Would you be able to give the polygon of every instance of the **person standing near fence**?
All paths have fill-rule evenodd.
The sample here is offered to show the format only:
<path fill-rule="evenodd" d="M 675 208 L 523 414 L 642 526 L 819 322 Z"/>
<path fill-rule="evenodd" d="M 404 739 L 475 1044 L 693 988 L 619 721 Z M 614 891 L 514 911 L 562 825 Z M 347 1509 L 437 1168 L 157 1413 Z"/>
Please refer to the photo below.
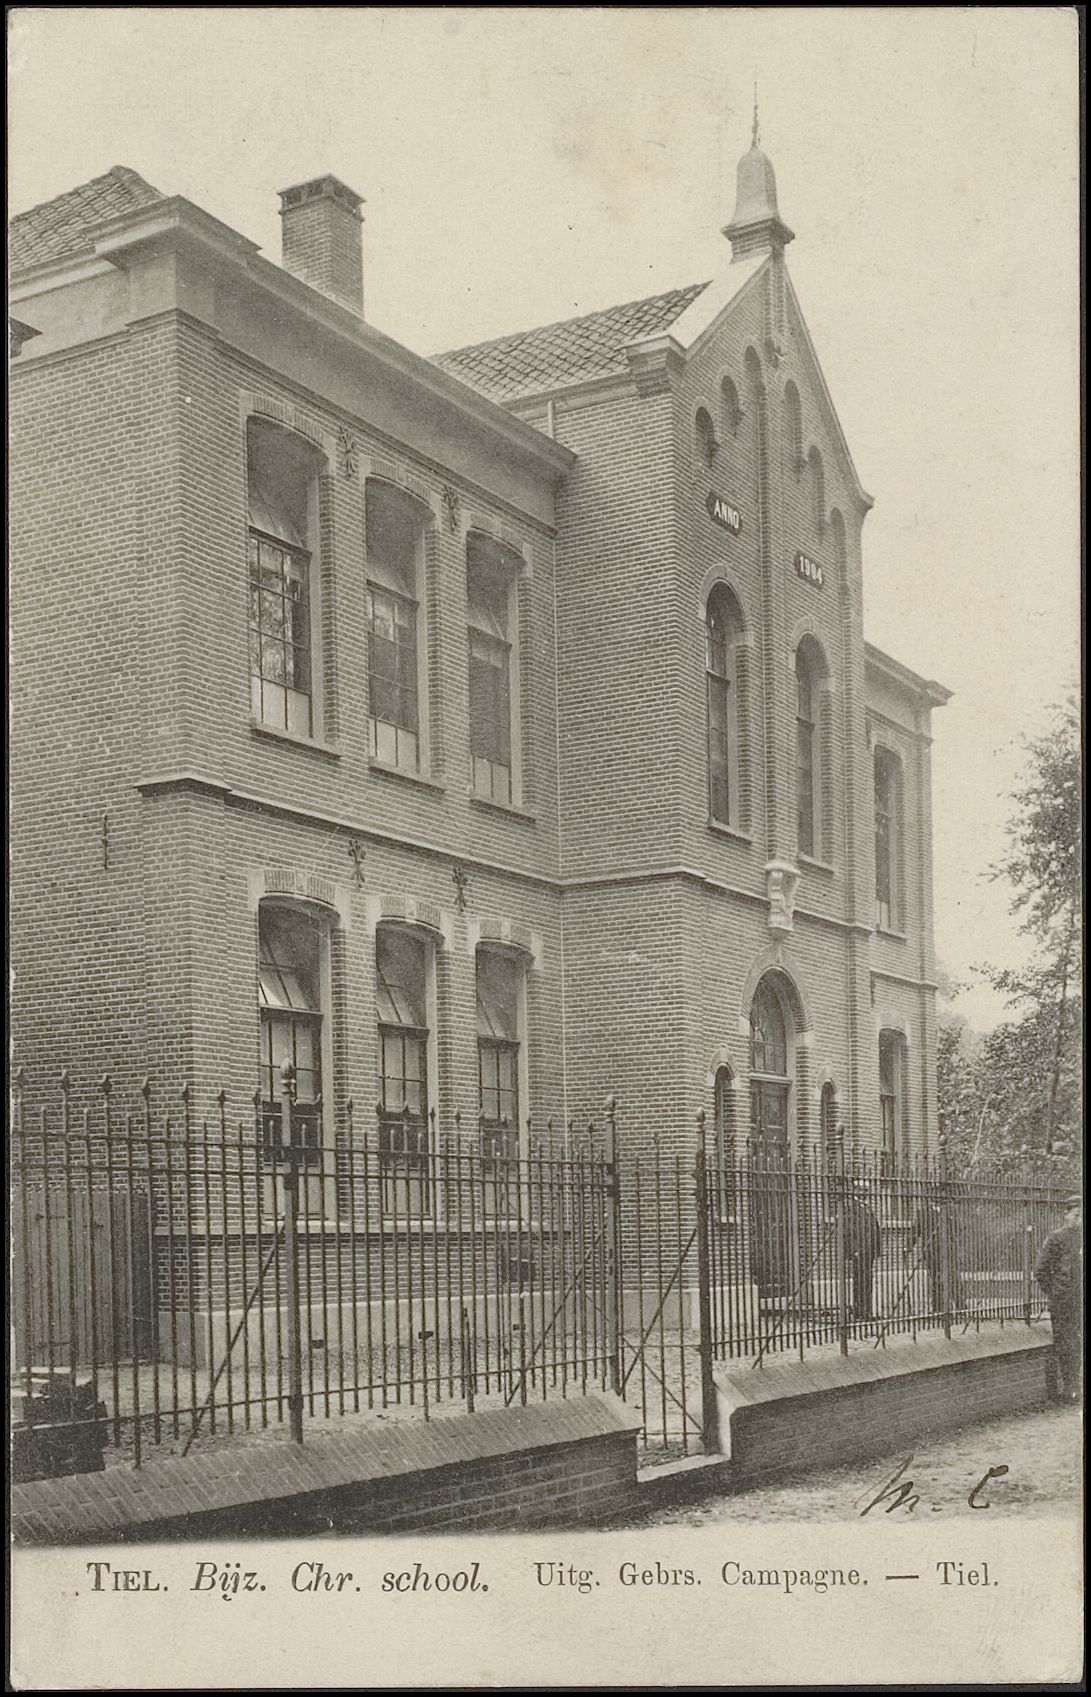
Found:
<path fill-rule="evenodd" d="M 961 1296 L 954 1210 L 943 1210 L 931 1197 L 925 1196 L 921 1200 L 914 1214 L 904 1260 L 909 1260 L 916 1246 L 920 1244 L 920 1263 L 928 1276 L 930 1308 L 933 1316 L 958 1311 Z"/>
<path fill-rule="evenodd" d="M 1059 1400 L 1075 1403 L 1082 1401 L 1082 1325 L 1083 1321 L 1082 1198 L 1073 1194 L 1065 1200 L 1065 1224 L 1046 1237 L 1035 1270 L 1035 1277 L 1045 1294 L 1050 1312 L 1056 1359 L 1060 1377 Z"/>
<path fill-rule="evenodd" d="M 864 1193 L 856 1194 L 850 1191 L 843 1200 L 842 1236 L 845 1265 L 851 1280 L 851 1303 L 853 1318 L 862 1321 L 872 1319 L 874 1271 L 881 1250 L 881 1231 L 878 1219 Z"/>

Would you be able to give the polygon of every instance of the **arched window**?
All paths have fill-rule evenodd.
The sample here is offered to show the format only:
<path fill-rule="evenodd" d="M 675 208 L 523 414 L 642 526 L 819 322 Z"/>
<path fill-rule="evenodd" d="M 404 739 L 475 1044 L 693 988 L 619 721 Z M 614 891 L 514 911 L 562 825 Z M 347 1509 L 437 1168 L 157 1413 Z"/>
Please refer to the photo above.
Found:
<path fill-rule="evenodd" d="M 889 1170 L 905 1150 L 908 1130 L 906 1081 L 907 1077 L 906 1039 L 902 1033 L 894 1030 L 882 1030 L 879 1036 L 879 1080 L 882 1165 Z"/>
<path fill-rule="evenodd" d="M 697 410 L 695 421 L 695 448 L 698 464 L 706 468 L 711 468 L 714 462 L 716 450 L 715 432 L 711 417 L 706 408 L 702 407 Z"/>
<path fill-rule="evenodd" d="M 474 794 L 505 803 L 517 800 L 518 744 L 518 555 L 476 532 L 470 536 L 467 549 L 467 606 L 469 669 L 468 686 L 471 771 L 471 784 Z"/>
<path fill-rule="evenodd" d="M 824 776 L 827 736 L 828 693 L 823 687 L 826 670 L 821 648 L 813 638 L 805 637 L 797 646 L 795 665 L 796 709 L 796 781 L 798 832 L 797 839 L 800 854 L 812 858 L 829 857 L 824 830 Z"/>
<path fill-rule="evenodd" d="M 761 980 L 754 995 L 750 1013 L 751 1123 L 754 1141 L 768 1152 L 787 1153 L 789 1141 L 790 1073 L 789 1037 L 785 1006 L 774 974 L 767 973 Z"/>
<path fill-rule="evenodd" d="M 377 761 L 413 772 L 426 767 L 425 681 L 427 674 L 425 629 L 423 607 L 425 533 L 430 511 L 420 502 L 383 482 L 369 481 L 366 493 L 366 519 L 369 688 L 369 753 Z"/>
<path fill-rule="evenodd" d="M 820 1130 L 822 1149 L 825 1154 L 830 1154 L 837 1146 L 838 1116 L 838 1105 L 835 1085 L 828 1081 L 822 1085 L 820 1101 Z"/>
<path fill-rule="evenodd" d="M 249 610 L 251 709 L 256 722 L 307 738 L 319 730 L 314 684 L 315 664 L 314 639 L 320 625 L 314 614 L 316 588 L 314 564 L 318 553 L 318 475 L 322 456 L 301 438 L 262 419 L 251 419 L 247 426 Z"/>
<path fill-rule="evenodd" d="M 900 931 L 904 923 L 901 894 L 903 850 L 902 841 L 902 766 L 897 754 L 884 747 L 876 747 L 874 754 L 875 873 L 876 923 L 881 930 Z"/>
<path fill-rule="evenodd" d="M 721 383 L 721 409 L 724 435 L 736 436 L 743 417 L 736 386 L 730 377 L 725 377 Z"/>
<path fill-rule="evenodd" d="M 522 963 L 511 951 L 481 946 L 476 954 L 476 1007 L 481 1145 L 482 1160 L 489 1162 L 517 1160 L 520 1152 L 520 1101 L 519 1082 L 523 1017 L 524 971 Z"/>
<path fill-rule="evenodd" d="M 710 818 L 715 822 L 737 828 L 742 826 L 743 705 L 741 684 L 744 676 L 742 615 L 735 597 L 727 586 L 719 583 L 710 593 L 706 608 L 706 679 Z"/>
<path fill-rule="evenodd" d="M 799 392 L 794 382 L 788 381 L 785 390 L 785 416 L 788 460 L 790 468 L 795 475 L 800 475 L 804 468 L 802 410 Z"/>
<path fill-rule="evenodd" d="M 380 1167 L 383 1173 L 383 1200 L 385 1209 L 414 1212 L 426 1207 L 428 1198 L 429 1100 L 433 947 L 427 939 L 406 927 L 383 923 L 376 930 L 377 1093 Z"/>
<path fill-rule="evenodd" d="M 263 1102 L 270 1108 L 280 1100 L 283 1085 L 282 1070 L 285 1061 L 291 1064 L 294 1099 L 301 1103 L 318 1103 L 323 1095 L 322 1066 L 326 930 L 322 923 L 304 912 L 282 903 L 261 901 L 258 914 L 259 945 L 258 984 L 260 1039 L 260 1085 Z M 281 1127 L 282 1140 L 288 1141 L 285 1128 Z"/>
<path fill-rule="evenodd" d="M 735 1156 L 737 1132 L 735 1108 L 736 1100 L 733 1071 L 730 1066 L 723 1065 L 716 1071 L 714 1085 L 715 1144 L 718 1161 L 722 1164 L 730 1164 Z"/>
<path fill-rule="evenodd" d="M 817 447 L 812 446 L 807 457 L 810 469 L 815 532 L 820 537 L 824 534 L 826 525 L 826 511 L 823 458 Z"/>
<path fill-rule="evenodd" d="M 848 561 L 846 527 L 841 511 L 835 508 L 831 511 L 829 521 L 838 573 L 839 582 L 846 582 Z"/>

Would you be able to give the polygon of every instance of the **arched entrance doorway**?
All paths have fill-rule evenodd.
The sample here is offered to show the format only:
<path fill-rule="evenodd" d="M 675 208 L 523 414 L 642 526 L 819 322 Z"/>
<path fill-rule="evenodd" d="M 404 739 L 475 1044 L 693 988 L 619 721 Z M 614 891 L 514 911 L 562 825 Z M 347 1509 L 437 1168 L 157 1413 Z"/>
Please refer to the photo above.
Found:
<path fill-rule="evenodd" d="M 792 1078 L 790 1072 L 794 1046 L 790 1010 L 779 986 L 777 973 L 769 972 L 760 980 L 750 1008 L 751 1132 L 756 1148 L 768 1154 L 787 1155 L 790 1144 L 790 1126 Z"/>
<path fill-rule="evenodd" d="M 750 1220 L 752 1272 L 763 1300 L 787 1296 L 795 1287 L 798 1256 L 789 1159 L 794 1112 L 795 1028 L 790 1001 L 778 971 L 769 971 L 759 980 L 750 1007 L 751 1196 Z"/>

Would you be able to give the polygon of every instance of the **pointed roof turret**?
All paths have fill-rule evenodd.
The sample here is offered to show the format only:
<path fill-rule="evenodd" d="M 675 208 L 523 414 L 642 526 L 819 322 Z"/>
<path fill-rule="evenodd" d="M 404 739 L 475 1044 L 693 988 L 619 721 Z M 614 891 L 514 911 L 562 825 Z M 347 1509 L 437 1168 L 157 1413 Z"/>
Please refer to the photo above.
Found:
<path fill-rule="evenodd" d="M 751 148 L 738 163 L 736 207 L 731 222 L 722 229 L 732 245 L 732 263 L 756 253 L 767 251 L 781 252 L 795 234 L 781 219 L 777 204 L 776 182 L 772 163 L 761 149 L 757 100 L 755 95 Z"/>

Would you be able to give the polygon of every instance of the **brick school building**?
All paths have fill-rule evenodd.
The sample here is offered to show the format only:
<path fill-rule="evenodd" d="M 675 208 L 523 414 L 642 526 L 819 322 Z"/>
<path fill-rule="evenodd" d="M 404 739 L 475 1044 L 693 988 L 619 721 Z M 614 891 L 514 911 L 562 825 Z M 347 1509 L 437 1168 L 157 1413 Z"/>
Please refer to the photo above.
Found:
<path fill-rule="evenodd" d="M 119 1100 L 147 1083 L 156 1102 L 189 1085 L 195 1113 L 275 1097 L 283 1060 L 329 1142 L 353 1102 L 381 1161 L 422 1161 L 438 1136 L 516 1152 L 536 1124 L 586 1120 L 615 1092 L 623 1148 L 689 1141 L 699 1107 L 720 1137 L 800 1150 L 838 1133 L 862 1149 L 925 1153 L 936 1141 L 930 770 L 931 714 L 948 692 L 864 641 L 862 529 L 871 500 L 858 478 L 789 275 L 773 170 L 756 140 L 738 166 L 738 198 L 715 279 L 426 360 L 386 337 L 365 315 L 360 196 L 330 176 L 282 191 L 282 264 L 199 207 L 120 167 L 14 219 L 11 228 L 12 1046 L 28 1098 L 52 1092 L 64 1068 L 77 1104 L 108 1074 Z"/>

